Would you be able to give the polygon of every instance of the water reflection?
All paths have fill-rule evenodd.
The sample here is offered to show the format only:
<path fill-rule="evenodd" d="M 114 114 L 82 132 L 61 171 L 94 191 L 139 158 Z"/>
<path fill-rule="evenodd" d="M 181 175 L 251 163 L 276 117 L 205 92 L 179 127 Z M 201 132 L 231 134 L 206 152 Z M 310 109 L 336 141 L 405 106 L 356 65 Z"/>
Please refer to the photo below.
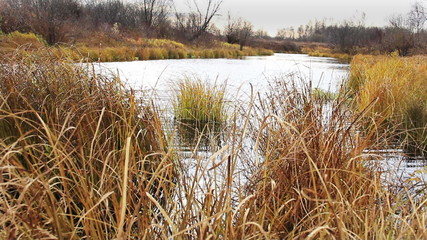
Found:
<path fill-rule="evenodd" d="M 349 65 L 340 63 L 332 58 L 311 57 L 307 55 L 299 54 L 274 54 L 273 56 L 253 57 L 248 57 L 242 60 L 238 59 L 190 59 L 123 62 L 102 63 L 99 67 L 100 73 L 119 73 L 122 78 L 128 80 L 128 85 L 136 89 L 154 89 L 161 97 L 170 98 L 170 90 L 185 76 L 194 76 L 207 81 L 216 82 L 227 81 L 227 91 L 233 94 L 237 92 L 250 94 L 250 84 L 255 92 L 265 92 L 268 88 L 268 79 L 279 76 L 286 76 L 287 74 L 296 72 L 307 79 L 313 81 L 313 85 L 325 90 L 329 90 L 335 92 L 342 81 L 347 75 Z"/>
<path fill-rule="evenodd" d="M 368 160 L 376 166 L 373 166 L 381 172 L 381 179 L 388 188 L 401 189 L 405 188 L 412 191 L 416 191 L 420 189 L 424 189 L 427 185 L 427 162 L 425 158 L 405 151 L 397 145 L 394 145 L 389 148 L 385 147 L 382 149 L 375 149 L 377 150 L 370 149 L 363 151 L 366 155 L 366 160 Z"/>
<path fill-rule="evenodd" d="M 205 152 L 215 151 L 221 147 L 222 138 L 223 134 L 223 124 L 219 123 L 204 122 L 189 120 L 176 120 L 174 124 L 178 134 L 176 136 L 177 146 L 180 146 L 181 150 L 193 151 L 194 150 Z"/>

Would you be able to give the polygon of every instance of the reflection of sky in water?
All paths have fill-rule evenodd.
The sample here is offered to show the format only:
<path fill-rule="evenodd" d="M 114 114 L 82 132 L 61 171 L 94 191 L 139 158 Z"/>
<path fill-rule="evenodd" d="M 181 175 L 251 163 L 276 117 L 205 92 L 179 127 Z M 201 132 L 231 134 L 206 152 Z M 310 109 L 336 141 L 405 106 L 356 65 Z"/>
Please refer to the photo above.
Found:
<path fill-rule="evenodd" d="M 170 102 L 173 95 L 172 91 L 180 80 L 185 77 L 196 78 L 218 84 L 226 83 L 227 98 L 247 100 L 252 85 L 254 92 L 265 92 L 268 88 L 268 81 L 276 78 L 294 73 L 308 81 L 312 79 L 314 87 L 320 87 L 324 89 L 335 91 L 347 73 L 348 65 L 338 63 L 335 59 L 327 58 L 311 57 L 307 55 L 287 54 L 275 54 L 274 56 L 258 57 L 248 57 L 244 60 L 234 59 L 195 59 L 118 62 L 100 64 L 102 73 L 119 73 L 121 78 L 126 80 L 127 84 L 135 89 L 155 89 L 156 97 L 164 100 L 162 106 L 167 106 Z M 224 154 L 219 155 L 213 159 L 208 160 L 212 154 L 221 148 L 205 151 L 194 151 L 185 144 L 179 141 L 183 136 L 178 132 L 178 146 L 180 146 L 179 153 L 191 179 L 196 176 L 194 164 L 199 161 L 208 168 L 223 160 Z M 201 177 L 206 178 L 200 182 L 208 184 L 210 175 L 221 175 L 226 172 L 223 168 L 227 166 L 225 162 L 214 171 L 207 171 Z M 166 118 L 173 122 L 171 108 L 161 107 Z M 244 142 L 248 151 L 253 143 L 248 138 Z M 236 167 L 245 174 L 246 170 L 244 165 L 238 163 Z M 174 129 L 174 126 L 166 126 L 166 128 Z M 217 176 L 220 180 L 224 176 Z"/>
<path fill-rule="evenodd" d="M 227 82 L 227 93 L 234 94 L 241 92 L 250 93 L 250 85 L 254 86 L 254 90 L 262 92 L 266 90 L 268 86 L 268 80 L 276 77 L 285 76 L 291 73 L 296 73 L 306 80 L 311 79 L 313 82 L 313 86 L 327 90 L 336 91 L 338 86 L 347 74 L 347 69 L 348 65 L 339 63 L 335 60 L 331 58 L 321 58 L 298 54 L 275 54 L 274 56 L 260 57 L 248 57 L 244 60 L 234 59 L 199 59 L 165 60 L 145 61 L 102 63 L 103 72 L 111 71 L 114 73 L 119 73 L 122 78 L 126 79 L 129 85 L 137 89 L 155 89 L 158 91 L 169 91 L 174 88 L 174 83 L 187 76 L 218 83 Z"/>
<path fill-rule="evenodd" d="M 401 149 L 384 149 L 375 153 L 376 155 L 380 156 L 380 168 L 382 169 L 382 173 L 381 177 L 385 184 L 389 186 L 404 186 L 410 188 L 416 188 L 412 190 L 420 188 L 424 188 L 427 183 L 427 176 L 426 171 L 427 163 L 423 157 L 417 156 L 409 156 Z"/>
<path fill-rule="evenodd" d="M 319 87 L 325 90 L 337 91 L 338 87 L 347 76 L 349 65 L 340 63 L 332 58 L 311 57 L 307 55 L 297 54 L 275 54 L 274 56 L 258 57 L 248 57 L 244 60 L 234 59 L 196 59 L 143 61 L 100 63 L 101 73 L 119 73 L 122 79 L 126 80 L 127 84 L 135 89 L 156 89 L 156 96 L 168 102 L 173 95 L 172 91 L 179 80 L 185 77 L 198 78 L 220 84 L 227 82 L 227 91 L 229 99 L 240 98 L 247 99 L 251 84 L 256 92 L 264 92 L 268 90 L 268 81 L 280 77 L 285 77 L 294 72 L 303 79 L 312 81 L 313 87 Z M 417 172 L 423 166 L 408 166 L 406 159 L 402 159 L 400 152 L 382 156 L 386 161 L 381 161 L 384 169 L 383 179 L 390 184 L 401 183 L 416 176 L 425 181 L 426 174 Z M 188 149 L 182 149 L 182 153 L 189 162 L 194 162 L 194 153 Z M 207 158 L 209 154 L 198 152 L 202 158 Z"/>

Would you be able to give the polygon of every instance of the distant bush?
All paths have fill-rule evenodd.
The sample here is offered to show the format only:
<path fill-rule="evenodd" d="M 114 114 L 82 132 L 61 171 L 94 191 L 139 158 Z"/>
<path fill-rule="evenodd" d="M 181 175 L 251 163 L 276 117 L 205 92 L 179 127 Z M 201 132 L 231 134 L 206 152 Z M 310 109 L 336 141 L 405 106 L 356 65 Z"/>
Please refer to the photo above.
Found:
<path fill-rule="evenodd" d="M 301 51 L 300 47 L 296 44 L 293 42 L 287 41 L 285 41 L 282 43 L 281 50 L 285 52 L 296 53 L 300 53 Z"/>
<path fill-rule="evenodd" d="M 15 49 L 18 47 L 24 47 L 28 49 L 35 49 L 40 48 L 46 46 L 46 42 L 42 37 L 37 35 L 33 33 L 27 33 L 13 32 L 9 34 L 1 34 L 0 37 L 0 49 Z"/>

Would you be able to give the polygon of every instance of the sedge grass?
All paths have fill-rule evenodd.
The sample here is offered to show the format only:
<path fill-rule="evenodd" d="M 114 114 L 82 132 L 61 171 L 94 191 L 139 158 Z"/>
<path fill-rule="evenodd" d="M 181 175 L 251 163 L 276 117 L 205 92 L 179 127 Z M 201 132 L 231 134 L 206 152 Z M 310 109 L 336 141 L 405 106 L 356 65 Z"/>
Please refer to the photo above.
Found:
<path fill-rule="evenodd" d="M 147 194 L 156 197 L 160 206 L 165 207 L 174 188 L 174 165 L 169 153 L 156 112 L 148 105 L 138 102 L 134 94 L 123 87 L 118 79 L 102 77 L 69 63 L 37 58 L 19 58 L 1 64 L 0 74 L 1 96 L 0 112 L 1 138 L 0 142 L 1 162 L 1 180 L 0 208 L 2 212 L 0 236 L 9 239 L 19 238 L 79 239 L 89 236 L 94 239 L 128 238 L 134 236 L 156 236 L 156 230 L 149 227 L 159 207 L 147 198 Z"/>
<path fill-rule="evenodd" d="M 427 91 L 427 62 L 425 56 L 404 57 L 392 56 L 368 56 L 360 55 L 355 57 L 351 64 L 351 75 L 347 85 L 357 97 L 357 108 L 362 109 L 374 102 L 373 106 L 368 110 L 369 117 L 382 118 L 386 119 L 386 124 L 383 124 L 383 128 L 388 129 L 395 128 L 400 139 L 403 143 L 404 147 L 414 152 L 425 154 L 427 149 L 427 121 L 426 117 Z"/>
<path fill-rule="evenodd" d="M 225 97 L 225 84 L 219 85 L 211 84 L 196 78 L 192 79 L 187 77 L 180 81 L 177 88 L 175 104 L 174 105 L 175 118 L 180 121 L 190 121 L 202 123 L 220 124 L 226 120 Z"/>
<path fill-rule="evenodd" d="M 345 63 L 349 63 L 352 59 L 353 55 L 352 54 L 336 52 L 331 49 L 330 47 L 320 46 L 308 46 L 302 48 L 302 52 L 314 57 L 325 57 L 334 58 L 341 62 Z"/>
<path fill-rule="evenodd" d="M 255 116 L 257 120 L 253 126 L 255 149 L 261 156 L 259 161 L 252 162 L 256 171 L 250 182 L 247 194 L 252 194 L 253 198 L 246 205 L 246 213 L 253 212 L 257 214 L 246 214 L 243 220 L 258 223 L 246 229 L 245 236 L 259 233 L 259 227 L 277 239 L 378 239 L 401 238 L 416 239 L 425 237 L 427 233 L 424 226 L 426 214 L 417 209 L 425 209 L 426 193 L 418 195 L 414 192 L 410 194 L 406 191 L 390 192 L 380 179 L 380 172 L 367 167 L 367 159 L 364 155 L 364 149 L 377 147 L 384 135 L 378 136 L 375 129 L 363 135 L 356 134 L 358 129 L 364 125 L 363 114 L 350 114 L 351 110 L 347 94 L 341 93 L 332 102 L 315 96 L 313 89 L 303 80 L 284 81 L 280 80 L 273 83 L 272 90 L 265 100 L 259 102 Z M 401 215 L 396 215 L 397 210 L 408 211 Z M 405 200 L 405 195 L 410 197 Z"/>
<path fill-rule="evenodd" d="M 309 52 L 308 54 L 309 56 L 318 57 L 325 57 L 334 58 L 340 61 L 341 62 L 345 63 L 349 63 L 351 60 L 353 56 L 349 54 L 344 53 L 340 53 L 324 52 L 315 51 L 313 52 Z"/>
<path fill-rule="evenodd" d="M 223 132 L 223 141 L 204 156 L 198 153 L 203 137 L 197 138 L 188 158 L 174 151 L 172 143 L 164 138 L 159 117 L 151 106 L 137 101 L 136 96 L 124 88 L 117 79 L 94 75 L 74 65 L 47 59 L 17 58 L 1 65 L 0 144 L 0 238 L 45 239 L 287 239 L 426 239 L 426 192 L 412 192 L 408 189 L 394 189 L 383 184 L 379 172 L 367 166 L 364 149 L 375 148 L 382 138 L 374 127 L 364 134 L 358 134 L 359 127 L 366 124 L 363 116 L 369 108 L 361 114 L 351 108 L 346 94 L 342 93 L 331 101 L 316 97 L 314 89 L 295 80 L 278 79 L 273 82 L 271 90 L 265 97 L 253 95 L 248 104 L 228 116 L 227 130 Z M 249 140 L 252 144 L 250 148 L 245 147 Z"/>

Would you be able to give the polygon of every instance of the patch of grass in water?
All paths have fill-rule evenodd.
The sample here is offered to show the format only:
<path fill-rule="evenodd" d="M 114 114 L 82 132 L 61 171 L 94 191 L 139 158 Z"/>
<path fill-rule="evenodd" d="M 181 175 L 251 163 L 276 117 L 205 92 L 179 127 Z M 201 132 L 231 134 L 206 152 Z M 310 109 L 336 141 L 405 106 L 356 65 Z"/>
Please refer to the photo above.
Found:
<path fill-rule="evenodd" d="M 185 78 L 178 83 L 176 93 L 176 97 L 174 105 L 175 118 L 180 121 L 193 121 L 198 124 L 220 124 L 227 120 L 225 105 L 225 89 L 226 83 L 221 85 L 211 84 L 208 82 L 197 79 Z"/>

